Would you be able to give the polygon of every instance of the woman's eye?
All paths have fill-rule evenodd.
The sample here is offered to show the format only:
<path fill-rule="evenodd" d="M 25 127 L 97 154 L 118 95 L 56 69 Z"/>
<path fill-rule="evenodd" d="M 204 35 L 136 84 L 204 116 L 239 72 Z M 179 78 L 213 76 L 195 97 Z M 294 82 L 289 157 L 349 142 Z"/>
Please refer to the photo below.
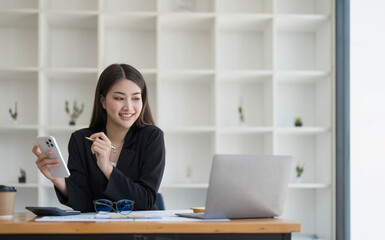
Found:
<path fill-rule="evenodd" d="M 119 100 L 120 100 L 120 101 L 125 99 L 123 98 L 117 97 L 114 99 Z"/>
<path fill-rule="evenodd" d="M 141 99 L 138 97 L 133 98 L 134 101 L 139 101 Z"/>

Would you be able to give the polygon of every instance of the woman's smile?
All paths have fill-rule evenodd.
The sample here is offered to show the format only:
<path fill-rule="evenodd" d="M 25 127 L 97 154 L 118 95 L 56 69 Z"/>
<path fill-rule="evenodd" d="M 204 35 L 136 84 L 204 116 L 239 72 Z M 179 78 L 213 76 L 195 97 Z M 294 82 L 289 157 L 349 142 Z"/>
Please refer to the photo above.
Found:
<path fill-rule="evenodd" d="M 132 116 L 136 115 L 134 114 L 136 113 L 119 113 L 120 118 L 124 120 L 131 120 Z"/>

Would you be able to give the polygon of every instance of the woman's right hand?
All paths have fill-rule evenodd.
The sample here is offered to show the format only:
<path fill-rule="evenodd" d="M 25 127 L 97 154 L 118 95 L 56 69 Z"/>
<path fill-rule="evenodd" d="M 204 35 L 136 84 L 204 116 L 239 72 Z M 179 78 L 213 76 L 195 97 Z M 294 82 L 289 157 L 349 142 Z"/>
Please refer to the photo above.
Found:
<path fill-rule="evenodd" d="M 44 176 L 50 180 L 55 180 L 55 179 L 52 175 L 49 169 L 55 167 L 59 165 L 59 159 L 49 159 L 49 158 L 52 154 L 52 152 L 50 151 L 43 153 L 41 153 L 38 149 L 38 144 L 35 144 L 32 150 L 32 151 L 37 157 L 36 164 L 39 169 Z"/>

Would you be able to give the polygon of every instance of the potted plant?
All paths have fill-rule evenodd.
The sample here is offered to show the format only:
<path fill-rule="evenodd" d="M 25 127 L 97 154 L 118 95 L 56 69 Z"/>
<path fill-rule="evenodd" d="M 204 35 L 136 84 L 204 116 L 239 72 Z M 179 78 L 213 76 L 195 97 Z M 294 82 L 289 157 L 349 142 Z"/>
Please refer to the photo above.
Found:
<path fill-rule="evenodd" d="M 9 112 L 11 117 L 13 120 L 12 122 L 15 124 L 17 124 L 17 119 L 18 113 L 17 106 L 17 102 L 15 102 L 15 108 L 14 112 L 11 108 L 9 108 Z"/>
<path fill-rule="evenodd" d="M 238 106 L 238 111 L 239 115 L 240 123 L 241 126 L 245 126 L 246 125 L 245 120 L 243 109 L 242 102 L 242 96 L 240 99 L 239 108 Z"/>
<path fill-rule="evenodd" d="M 24 169 L 20 168 L 20 176 L 18 178 L 18 182 L 21 183 L 26 183 L 26 173 Z"/>
<path fill-rule="evenodd" d="M 300 117 L 296 117 L 298 118 L 295 118 L 295 126 L 297 127 L 301 127 L 303 124 L 302 119 Z"/>
<path fill-rule="evenodd" d="M 69 125 L 75 125 L 76 123 L 76 119 L 80 116 L 84 109 L 84 104 L 81 105 L 81 108 L 78 108 L 77 103 L 76 99 L 74 102 L 72 114 L 69 109 L 69 105 L 68 101 L 65 101 L 65 109 L 66 113 L 70 116 L 70 120 Z"/>
<path fill-rule="evenodd" d="M 186 169 L 186 182 L 187 184 L 191 184 L 191 178 L 192 170 L 190 166 L 189 165 Z"/>
<path fill-rule="evenodd" d="M 296 182 L 301 183 L 302 181 L 302 176 L 304 169 L 304 164 L 300 164 L 298 163 L 296 167 Z"/>

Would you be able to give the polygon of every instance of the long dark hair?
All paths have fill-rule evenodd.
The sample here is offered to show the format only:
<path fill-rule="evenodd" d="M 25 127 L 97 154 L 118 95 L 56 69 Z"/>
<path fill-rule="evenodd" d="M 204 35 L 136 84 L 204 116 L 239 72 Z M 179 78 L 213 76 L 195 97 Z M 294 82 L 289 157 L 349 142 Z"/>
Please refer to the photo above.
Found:
<path fill-rule="evenodd" d="M 130 80 L 134 82 L 138 85 L 141 90 L 141 96 L 143 104 L 142 110 L 139 116 L 134 125 L 140 127 L 146 125 L 155 125 L 151 112 L 148 100 L 147 91 L 147 87 L 143 77 L 139 71 L 133 67 L 129 65 L 125 64 L 112 64 L 105 69 L 101 74 L 98 81 L 95 93 L 93 111 L 89 128 L 105 128 L 107 121 L 107 115 L 106 111 L 102 106 L 100 99 L 101 95 L 105 98 L 107 94 L 110 89 L 118 80 L 125 79 Z"/>

